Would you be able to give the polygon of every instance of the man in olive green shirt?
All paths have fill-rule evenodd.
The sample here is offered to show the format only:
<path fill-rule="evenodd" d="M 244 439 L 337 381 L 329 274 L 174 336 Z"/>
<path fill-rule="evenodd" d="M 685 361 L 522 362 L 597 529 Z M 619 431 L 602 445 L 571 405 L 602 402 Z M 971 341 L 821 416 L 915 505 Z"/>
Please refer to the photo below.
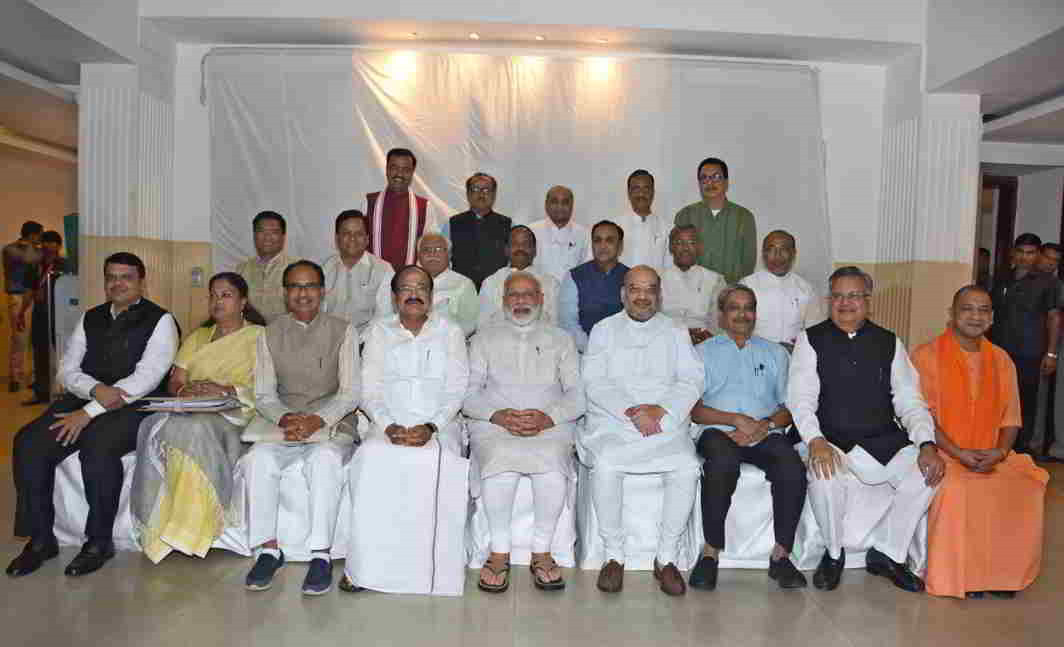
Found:
<path fill-rule="evenodd" d="M 676 226 L 693 225 L 698 231 L 703 249 L 696 263 L 722 275 L 730 285 L 753 273 L 757 257 L 757 234 L 755 218 L 748 209 L 727 200 L 726 194 L 728 187 L 728 166 L 723 160 L 711 157 L 704 160 L 699 165 L 697 174 L 702 200 L 681 209 L 674 218 Z"/>

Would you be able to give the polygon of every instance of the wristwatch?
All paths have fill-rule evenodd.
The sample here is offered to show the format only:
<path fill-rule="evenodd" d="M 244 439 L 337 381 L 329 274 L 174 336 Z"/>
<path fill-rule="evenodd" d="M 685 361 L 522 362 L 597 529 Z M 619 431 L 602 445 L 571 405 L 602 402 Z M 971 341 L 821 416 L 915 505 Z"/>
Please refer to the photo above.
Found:
<path fill-rule="evenodd" d="M 933 441 L 926 441 L 922 443 L 921 443 L 919 447 L 921 450 L 927 446 L 932 446 L 932 447 L 937 449 L 937 445 L 938 444 Z"/>

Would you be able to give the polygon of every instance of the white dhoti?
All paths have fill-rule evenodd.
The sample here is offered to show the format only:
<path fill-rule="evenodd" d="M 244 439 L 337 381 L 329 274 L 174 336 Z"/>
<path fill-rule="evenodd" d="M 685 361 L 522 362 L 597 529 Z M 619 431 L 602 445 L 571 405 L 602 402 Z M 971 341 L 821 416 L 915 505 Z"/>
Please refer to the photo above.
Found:
<path fill-rule="evenodd" d="M 883 530 L 874 547 L 896 562 L 905 563 L 914 536 L 921 520 L 926 514 L 936 490 L 926 484 L 917 462 L 919 451 L 914 444 L 903 448 L 884 466 L 859 446 L 846 453 L 832 446 L 843 458 L 843 468 L 860 481 L 868 485 L 888 484 L 896 491 L 883 521 Z M 848 490 L 844 478 L 820 479 L 810 469 L 809 473 L 808 498 L 828 551 L 833 559 L 838 559 L 844 544 L 844 532 L 846 521 Z"/>
<path fill-rule="evenodd" d="M 458 454 L 457 432 L 448 433 L 443 430 L 423 447 L 394 446 L 383 434 L 374 434 L 362 444 L 347 468 L 352 509 L 345 573 L 352 584 L 381 592 L 459 596 L 463 593 L 465 574 L 464 534 L 468 502 L 468 480 L 469 461 Z"/>
<path fill-rule="evenodd" d="M 277 538 L 277 524 L 280 501 L 280 485 L 282 473 L 288 467 L 302 458 L 309 499 L 309 512 L 310 526 L 307 545 L 312 552 L 331 548 L 337 519 L 344 478 L 344 466 L 353 451 L 353 444 L 325 441 L 314 443 L 256 443 L 241 460 L 247 486 L 249 546 L 256 547 Z"/>

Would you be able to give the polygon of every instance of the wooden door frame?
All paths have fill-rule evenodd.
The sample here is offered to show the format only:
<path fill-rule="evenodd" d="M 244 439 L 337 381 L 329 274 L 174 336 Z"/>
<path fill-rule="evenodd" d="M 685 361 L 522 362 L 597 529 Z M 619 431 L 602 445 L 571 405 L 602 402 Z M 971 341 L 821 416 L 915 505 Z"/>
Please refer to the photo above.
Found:
<path fill-rule="evenodd" d="M 992 270 L 994 277 L 1001 276 L 1009 272 L 1011 268 L 1009 262 L 1015 237 L 1016 211 L 1018 188 L 1018 177 L 983 175 L 982 185 L 984 189 L 998 189 L 997 211 L 995 215 L 996 221 L 995 244 L 994 256 L 995 264 Z"/>

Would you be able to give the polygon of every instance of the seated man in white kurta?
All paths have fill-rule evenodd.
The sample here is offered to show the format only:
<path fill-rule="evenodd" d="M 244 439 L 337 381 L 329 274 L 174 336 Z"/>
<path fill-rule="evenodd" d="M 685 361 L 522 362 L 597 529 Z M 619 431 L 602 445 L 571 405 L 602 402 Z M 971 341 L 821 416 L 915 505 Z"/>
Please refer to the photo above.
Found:
<path fill-rule="evenodd" d="M 445 314 L 458 324 L 467 338 L 476 330 L 479 312 L 479 298 L 474 284 L 471 279 L 450 269 L 450 242 L 439 233 L 427 233 L 419 240 L 417 248 L 418 265 L 425 269 L 432 277 L 433 285 L 433 310 L 441 314 Z"/>
<path fill-rule="evenodd" d="M 391 314 L 391 294 L 389 286 L 394 271 L 391 265 L 370 252 L 367 218 L 358 210 L 345 210 L 338 215 L 335 221 L 335 242 L 338 253 L 324 260 L 325 292 L 323 311 L 352 323 L 360 335 L 373 317 Z"/>
<path fill-rule="evenodd" d="M 719 332 L 719 320 L 716 313 L 717 296 L 725 286 L 724 278 L 718 273 L 695 263 L 701 254 L 702 246 L 698 231 L 693 224 L 673 227 L 669 236 L 670 263 L 662 272 L 662 296 L 661 311 L 688 329 L 692 343 L 697 345 Z"/>
<path fill-rule="evenodd" d="M 491 555 L 481 571 L 479 589 L 497 593 L 508 589 L 512 510 L 518 484 L 523 474 L 531 478 L 534 506 L 534 530 L 531 549 L 531 563 L 534 586 L 544 590 L 560 590 L 566 585 L 550 552 L 554 533 L 565 502 L 569 481 L 575 478 L 573 452 L 575 421 L 585 413 L 586 403 L 577 350 L 569 334 L 557 327 L 541 320 L 543 297 L 537 278 L 521 271 L 511 274 L 504 283 L 503 309 L 508 322 L 480 329 L 470 343 L 470 390 L 462 408 L 469 422 L 471 452 L 480 469 L 480 486 L 491 532 Z"/>
<path fill-rule="evenodd" d="M 257 561 L 245 579 L 247 590 L 268 590 L 276 572 L 285 562 L 277 541 L 281 478 L 285 468 L 302 459 L 310 500 L 310 525 L 307 543 L 312 557 L 303 586 L 304 595 L 322 595 L 330 590 L 332 582 L 331 547 L 343 484 L 343 465 L 353 449 L 353 428 L 342 420 L 359 405 L 360 373 L 357 332 L 351 324 L 321 312 L 324 276 L 321 267 L 305 259 L 288 265 L 282 277 L 288 313 L 273 320 L 259 339 L 255 370 L 255 416 L 245 429 L 241 439 L 256 442 L 240 462 L 246 477 L 249 543 L 257 554 Z"/>
<path fill-rule="evenodd" d="M 538 280 L 543 297 L 543 311 L 541 315 L 542 320 L 553 325 L 558 325 L 558 298 L 560 287 L 558 280 L 534 265 L 537 253 L 537 242 L 535 234 L 528 226 L 518 225 L 511 228 L 505 251 L 510 263 L 494 273 L 485 280 L 480 289 L 480 302 L 479 327 L 507 321 L 503 309 L 503 283 L 514 272 L 521 271 L 531 274 Z"/>
<path fill-rule="evenodd" d="M 583 363 L 583 375 L 588 403 L 587 426 L 578 436 L 577 446 L 581 461 L 590 468 L 592 498 L 607 558 L 598 577 L 598 589 L 609 593 L 622 590 L 625 534 L 622 516 L 624 477 L 629 474 L 660 474 L 664 482 L 664 497 L 654 575 L 667 595 L 683 595 L 687 587 L 676 565 L 678 543 L 692 510 L 701 467 L 689 434 L 690 410 L 702 394 L 705 379 L 703 367 L 693 347 L 687 330 L 674 320 L 658 312 L 661 284 L 657 273 L 647 266 L 638 266 L 627 273 L 622 290 L 623 311 L 599 322 L 592 330 Z"/>
<path fill-rule="evenodd" d="M 462 440 L 457 415 L 467 390 L 469 370 L 464 334 L 450 318 L 432 311 L 433 283 L 429 273 L 419 266 L 403 267 L 391 283 L 396 314 L 373 321 L 365 333 L 363 363 L 363 410 L 372 422 L 348 471 L 352 509 L 345 573 L 339 586 L 345 593 L 368 589 L 394 593 L 433 593 L 460 596 L 464 577 L 464 526 L 468 496 L 468 460 L 461 458 Z"/>
<path fill-rule="evenodd" d="M 783 345 L 789 352 L 793 351 L 799 333 L 808 327 L 819 323 L 826 318 L 824 307 L 826 301 L 818 296 L 810 283 L 792 271 L 796 256 L 796 244 L 794 236 L 784 230 L 775 230 L 765 237 L 762 246 L 762 261 L 764 268 L 744 278 L 739 282 L 753 289 L 757 297 L 758 313 L 755 335 Z"/>

